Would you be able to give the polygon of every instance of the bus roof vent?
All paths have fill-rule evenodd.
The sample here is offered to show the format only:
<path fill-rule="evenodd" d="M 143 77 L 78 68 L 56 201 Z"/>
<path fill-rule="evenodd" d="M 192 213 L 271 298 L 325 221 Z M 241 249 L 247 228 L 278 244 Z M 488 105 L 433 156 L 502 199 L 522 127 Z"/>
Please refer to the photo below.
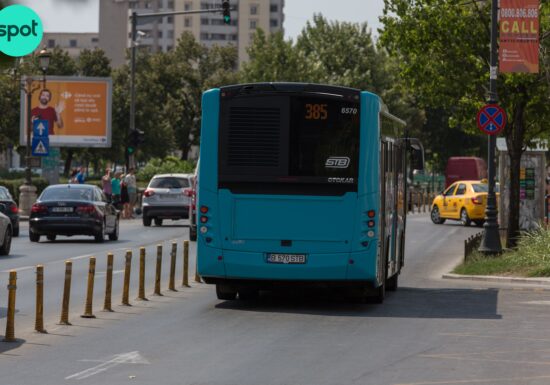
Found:
<path fill-rule="evenodd" d="M 228 140 L 227 162 L 230 167 L 278 167 L 280 156 L 280 144 L 281 126 L 280 115 L 281 113 L 279 108 L 257 107 L 231 107 L 230 112 Z"/>

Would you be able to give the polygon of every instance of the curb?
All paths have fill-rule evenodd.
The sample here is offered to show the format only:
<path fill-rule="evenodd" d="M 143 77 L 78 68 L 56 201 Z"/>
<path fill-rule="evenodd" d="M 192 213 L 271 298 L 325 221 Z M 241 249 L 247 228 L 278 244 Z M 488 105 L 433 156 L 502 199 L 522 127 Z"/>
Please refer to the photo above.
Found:
<path fill-rule="evenodd" d="M 465 280 L 476 281 L 493 282 L 508 283 L 535 284 L 542 285 L 546 285 L 550 286 L 550 278 L 536 278 L 514 277 L 489 276 L 475 275 L 462 275 L 449 273 L 447 274 L 443 274 L 441 278 L 446 279 Z"/>

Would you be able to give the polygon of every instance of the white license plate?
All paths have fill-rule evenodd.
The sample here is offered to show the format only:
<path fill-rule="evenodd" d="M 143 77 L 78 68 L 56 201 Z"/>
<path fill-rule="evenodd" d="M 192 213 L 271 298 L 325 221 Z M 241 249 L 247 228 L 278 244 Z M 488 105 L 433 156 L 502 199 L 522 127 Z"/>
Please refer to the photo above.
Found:
<path fill-rule="evenodd" d="M 306 254 L 280 254 L 272 253 L 267 255 L 267 263 L 290 264 L 306 264 Z"/>
<path fill-rule="evenodd" d="M 53 207 L 52 210 L 52 212 L 61 212 L 65 213 L 74 211 L 73 210 L 73 207 Z"/>

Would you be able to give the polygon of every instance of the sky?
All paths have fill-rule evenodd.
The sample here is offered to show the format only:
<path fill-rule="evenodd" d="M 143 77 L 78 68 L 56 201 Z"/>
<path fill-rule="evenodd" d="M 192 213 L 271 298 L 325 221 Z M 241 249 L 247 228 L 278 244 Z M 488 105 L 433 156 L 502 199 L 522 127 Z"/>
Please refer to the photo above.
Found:
<path fill-rule="evenodd" d="M 330 20 L 357 22 L 367 22 L 372 29 L 374 35 L 376 35 L 376 29 L 380 27 L 378 17 L 382 14 L 383 0 L 286 0 L 284 9 L 285 17 L 284 27 L 285 31 L 285 37 L 294 39 L 298 36 L 302 29 L 315 13 L 321 13 Z M 43 23 L 46 32 L 98 32 L 98 16 L 99 0 L 17 0 L 12 2 L 27 5 L 37 12 Z"/>

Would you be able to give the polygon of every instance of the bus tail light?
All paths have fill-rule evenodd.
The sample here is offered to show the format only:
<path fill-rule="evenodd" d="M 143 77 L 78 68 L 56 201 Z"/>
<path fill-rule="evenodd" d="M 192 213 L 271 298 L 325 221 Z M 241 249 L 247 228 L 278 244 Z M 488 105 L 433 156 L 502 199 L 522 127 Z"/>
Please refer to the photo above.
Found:
<path fill-rule="evenodd" d="M 205 216 L 201 216 L 200 218 L 200 222 L 203 223 L 207 223 L 208 219 L 209 218 Z"/>
<path fill-rule="evenodd" d="M 375 221 L 373 220 L 369 220 L 368 223 L 368 227 L 371 228 L 375 226 Z"/>
<path fill-rule="evenodd" d="M 369 210 L 367 213 L 368 217 L 370 218 L 374 218 L 376 214 L 375 211 L 376 210 Z"/>
<path fill-rule="evenodd" d="M 200 211 L 203 215 L 204 214 L 208 213 L 209 209 L 208 207 L 203 205 L 203 206 L 200 207 Z"/>
<path fill-rule="evenodd" d="M 475 196 L 471 198 L 472 203 L 476 205 L 481 205 L 483 203 L 483 199 L 482 198 L 478 196 Z"/>

